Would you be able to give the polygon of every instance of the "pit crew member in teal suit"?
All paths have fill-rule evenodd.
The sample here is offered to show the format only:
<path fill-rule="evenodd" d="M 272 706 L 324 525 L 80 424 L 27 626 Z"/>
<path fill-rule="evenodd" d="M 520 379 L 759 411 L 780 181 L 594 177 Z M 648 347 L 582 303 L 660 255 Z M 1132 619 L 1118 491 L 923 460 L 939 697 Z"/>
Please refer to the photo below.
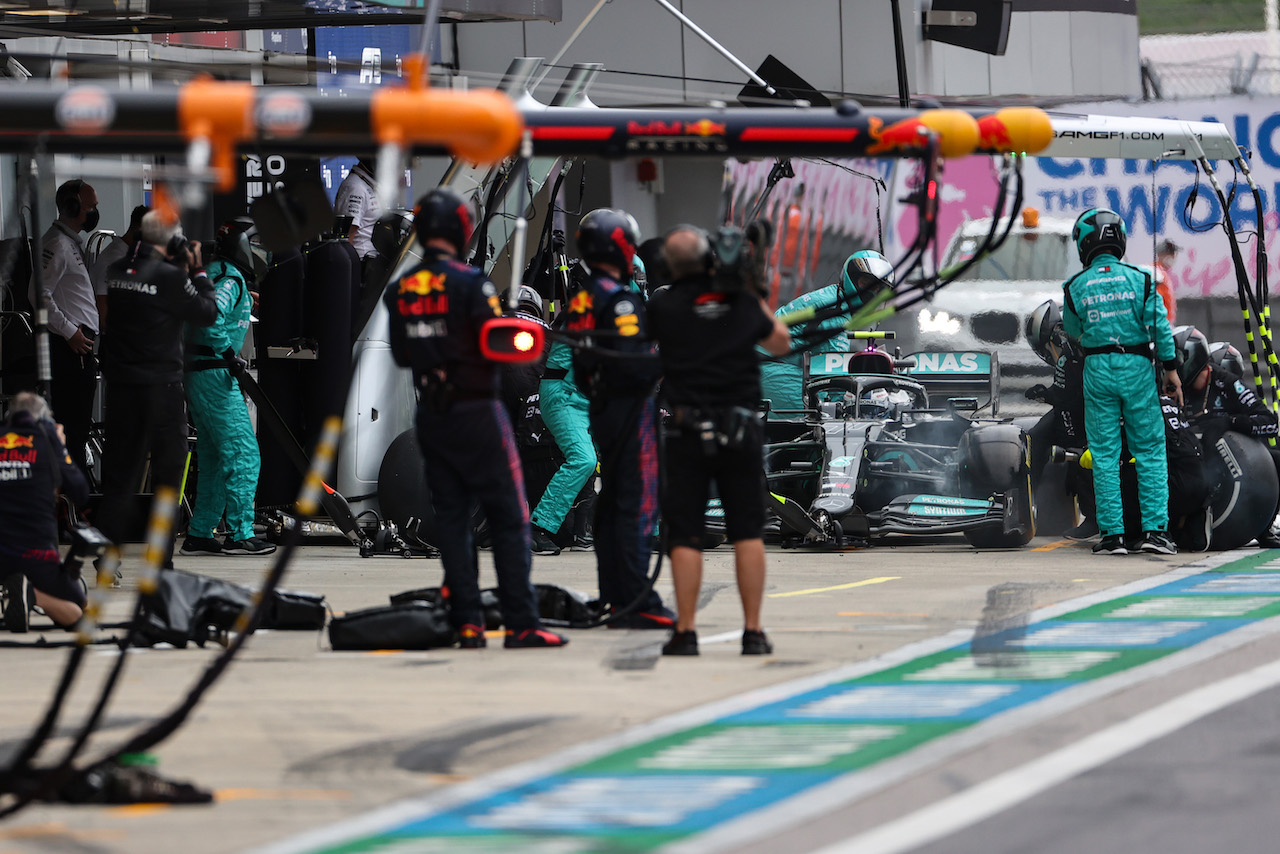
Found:
<path fill-rule="evenodd" d="M 792 328 L 792 348 L 803 345 L 805 334 L 820 330 L 841 330 L 828 339 L 808 349 L 810 353 L 849 352 L 849 339 L 843 328 L 850 317 L 863 303 L 864 299 L 894 282 L 893 267 L 882 254 L 873 250 L 862 250 L 851 255 L 844 265 L 841 282 L 801 295 L 778 310 L 774 315 L 780 317 L 807 308 L 825 309 L 839 304 L 843 310 L 835 316 L 813 323 L 800 324 Z M 771 410 L 796 410 L 804 407 L 802 384 L 802 352 L 764 361 L 761 366 L 761 381 L 762 397 L 771 401 Z"/>
<path fill-rule="evenodd" d="M 1101 554 L 1126 554 L 1133 550 L 1161 554 L 1176 554 L 1177 548 L 1168 535 L 1168 475 L 1164 426 L 1152 356 L 1152 344 L 1172 397 L 1181 405 L 1182 395 L 1173 336 L 1164 307 L 1151 275 L 1119 260 L 1125 252 L 1128 234 L 1121 216 L 1108 209 L 1094 208 L 1079 215 L 1072 232 L 1084 270 L 1064 284 L 1064 329 L 1081 346 L 1084 354 L 1085 427 L 1092 454 L 1098 524 L 1102 538 L 1092 551 Z M 1129 451 L 1135 459 L 1142 519 L 1141 539 L 1135 545 L 1126 541 L 1120 488 L 1121 420 Z"/>

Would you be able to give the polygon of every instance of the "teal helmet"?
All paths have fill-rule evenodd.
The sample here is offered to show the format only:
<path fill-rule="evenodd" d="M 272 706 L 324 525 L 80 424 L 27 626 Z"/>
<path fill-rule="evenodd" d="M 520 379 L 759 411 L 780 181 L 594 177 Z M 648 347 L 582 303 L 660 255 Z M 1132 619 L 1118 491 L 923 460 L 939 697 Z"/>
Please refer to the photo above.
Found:
<path fill-rule="evenodd" d="M 647 274 L 645 264 L 637 253 L 633 258 L 632 263 L 632 272 L 631 285 L 633 289 L 647 296 L 648 292 Z"/>
<path fill-rule="evenodd" d="M 1098 254 L 1107 253 L 1119 258 L 1124 255 L 1127 243 L 1127 230 L 1123 220 L 1116 212 L 1105 208 L 1092 208 L 1081 214 L 1075 222 L 1072 233 L 1072 238 L 1076 245 L 1081 263 L 1087 267 Z"/>
<path fill-rule="evenodd" d="M 891 287 L 894 283 L 894 274 L 893 265 L 880 253 L 873 250 L 862 250 L 852 254 L 845 263 L 842 275 L 842 286 L 846 294 L 852 293 L 864 298 L 886 287 Z"/>

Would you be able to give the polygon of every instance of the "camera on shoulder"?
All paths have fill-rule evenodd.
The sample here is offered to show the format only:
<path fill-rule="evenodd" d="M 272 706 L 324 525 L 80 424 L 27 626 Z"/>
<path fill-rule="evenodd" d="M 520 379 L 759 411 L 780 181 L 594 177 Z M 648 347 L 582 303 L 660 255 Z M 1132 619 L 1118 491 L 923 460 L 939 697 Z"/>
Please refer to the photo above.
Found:
<path fill-rule="evenodd" d="M 714 290 L 724 292 L 744 290 L 759 295 L 766 295 L 768 291 L 764 273 L 767 251 L 773 240 L 773 228 L 767 220 L 757 219 L 748 224 L 745 229 L 730 225 L 722 225 L 711 238 L 712 250 L 716 259 L 712 277 Z"/>

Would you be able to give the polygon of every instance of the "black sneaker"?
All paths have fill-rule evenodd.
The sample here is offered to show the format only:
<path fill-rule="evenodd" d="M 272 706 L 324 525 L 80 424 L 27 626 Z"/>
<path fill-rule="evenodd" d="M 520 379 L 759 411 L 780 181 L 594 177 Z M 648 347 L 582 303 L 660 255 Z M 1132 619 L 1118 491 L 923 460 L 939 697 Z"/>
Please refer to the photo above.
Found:
<path fill-rule="evenodd" d="M 30 584 L 22 573 L 11 573 L 4 581 L 5 604 L 3 612 L 3 619 L 9 631 L 15 633 L 26 633 L 29 629 L 29 615 L 34 598 Z"/>
<path fill-rule="evenodd" d="M 1061 535 L 1066 539 L 1076 541 L 1086 541 L 1098 536 L 1100 532 L 1096 520 L 1092 518 L 1085 518 L 1081 524 L 1067 530 Z"/>
<path fill-rule="evenodd" d="M 772 645 L 763 631 L 744 629 L 742 635 L 742 655 L 768 655 L 773 653 Z"/>
<path fill-rule="evenodd" d="M 569 548 L 571 552 L 588 552 L 594 550 L 594 540 L 592 536 L 575 535 Z"/>
<path fill-rule="evenodd" d="M 1257 537 L 1256 542 L 1259 548 L 1280 548 L 1280 525 L 1273 524 L 1262 534 Z"/>
<path fill-rule="evenodd" d="M 1126 555 L 1130 552 L 1126 545 L 1124 539 L 1121 535 L 1111 535 L 1103 537 L 1101 541 L 1091 549 L 1094 554 L 1122 555 Z"/>
<path fill-rule="evenodd" d="M 538 628 L 533 628 L 518 632 L 511 630 L 507 630 L 504 641 L 504 648 L 512 649 L 519 648 L 545 648 L 562 647 L 568 644 L 568 639 L 559 634 Z"/>
<path fill-rule="evenodd" d="M 607 624 L 608 628 L 613 629 L 662 630 L 674 629 L 676 622 L 676 615 L 665 607 L 661 606 L 657 609 L 632 613 L 617 619 L 611 619 Z"/>
<path fill-rule="evenodd" d="M 223 544 L 215 538 L 196 537 L 188 535 L 178 553 L 186 556 L 207 555 L 220 555 L 224 553 Z"/>
<path fill-rule="evenodd" d="M 1178 554 L 1178 548 L 1164 531 L 1149 531 L 1144 533 L 1143 539 L 1139 547 L 1140 551 L 1153 554 L 1174 555 Z"/>
<path fill-rule="evenodd" d="M 484 628 L 473 624 L 465 624 L 458 628 L 458 646 L 462 649 L 480 649 L 487 647 L 487 641 Z"/>
<path fill-rule="evenodd" d="M 278 549 L 276 545 L 256 537 L 245 540 L 229 541 L 223 547 L 223 553 L 229 555 L 247 555 L 254 556 L 269 555 Z"/>
<path fill-rule="evenodd" d="M 553 541 L 549 532 L 537 525 L 531 525 L 532 553 L 536 555 L 553 556 L 561 553 L 561 548 Z"/>
<path fill-rule="evenodd" d="M 668 641 L 662 648 L 662 656 L 695 656 L 700 655 L 698 645 L 696 631 L 692 630 L 681 631 L 677 630 L 673 633 Z"/>

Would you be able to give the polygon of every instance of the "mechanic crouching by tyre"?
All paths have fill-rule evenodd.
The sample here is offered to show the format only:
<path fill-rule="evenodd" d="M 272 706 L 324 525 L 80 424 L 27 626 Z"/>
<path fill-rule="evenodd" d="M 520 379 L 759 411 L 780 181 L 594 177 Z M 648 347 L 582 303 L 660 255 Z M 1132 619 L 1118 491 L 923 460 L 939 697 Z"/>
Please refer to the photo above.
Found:
<path fill-rule="evenodd" d="M 647 579 L 648 557 L 658 514 L 658 462 L 654 390 L 659 375 L 658 360 L 648 336 L 645 306 L 627 284 L 638 240 L 638 229 L 633 218 L 622 210 L 596 209 L 582 218 L 575 236 L 578 249 L 591 274 L 585 286 L 570 302 L 567 329 L 588 345 L 574 351 L 573 374 L 589 401 L 590 429 L 599 450 L 601 489 L 597 502 L 594 538 L 600 598 L 611 610 L 610 629 L 669 629 L 675 625 L 675 615 L 665 607 Z"/>
<path fill-rule="evenodd" d="M 14 397 L 7 422 L 0 423 L 0 519 L 0 577 L 3 581 L 5 597 L 4 623 L 11 632 L 28 632 L 30 607 L 37 604 L 58 625 L 68 629 L 79 620 L 87 598 L 77 567 L 65 566 L 59 560 L 56 501 L 58 491 L 83 507 L 90 493 L 84 476 L 67 452 L 62 424 L 55 424 L 44 398 L 25 391 Z"/>
<path fill-rule="evenodd" d="M 1232 430 L 1261 440 L 1274 439 L 1280 432 L 1276 415 L 1242 380 L 1243 367 L 1237 350 L 1233 361 L 1231 349 L 1220 348 L 1221 357 L 1216 362 L 1207 337 L 1193 326 L 1180 326 L 1174 332 L 1174 339 L 1181 355 L 1180 372 L 1184 389 L 1187 416 L 1193 426 L 1201 431 L 1201 443 L 1206 451 L 1212 448 L 1225 431 Z M 1280 528 L 1275 524 L 1273 515 L 1273 522 L 1256 540 L 1261 548 L 1280 548 Z M 1275 448 L 1269 448 L 1271 457 L 1280 473 L 1280 455 Z M 1238 363 L 1240 374 L 1236 374 L 1234 368 Z"/>
<path fill-rule="evenodd" d="M 490 525 L 506 648 L 563 647 L 568 640 L 541 628 L 530 578 L 531 563 L 528 514 L 521 467 L 511 422 L 499 397 L 499 369 L 480 354 L 482 324 L 502 314 L 496 288 L 482 272 L 456 259 L 469 243 L 473 222 L 467 203 L 456 193 L 439 187 L 423 196 L 416 205 L 414 226 L 423 249 L 423 263 L 386 287 L 383 297 L 390 313 L 390 344 L 396 363 L 413 369 L 419 397 L 416 424 L 435 516 L 451 621 L 458 633 L 460 648 L 474 649 L 486 646 L 471 508 L 478 501 Z"/>
<path fill-rule="evenodd" d="M 733 544 L 737 580 L 744 616 L 742 654 L 763 655 L 773 651 L 760 623 L 766 563 L 762 536 L 766 486 L 763 459 L 763 429 L 757 410 L 760 392 L 758 345 L 777 356 L 790 350 L 790 333 L 745 280 L 729 291 L 711 278 L 717 261 L 707 232 L 692 226 L 679 226 L 667 236 L 663 254 L 674 279 L 671 286 L 654 295 L 649 307 L 652 335 L 658 343 L 663 373 L 662 396 L 674 427 L 666 443 L 663 513 L 677 603 L 677 624 L 663 655 L 698 655 L 695 621 L 703 566 L 702 549 L 707 547 L 705 520 L 710 483 L 714 480 L 725 514 L 727 539 Z"/>
<path fill-rule="evenodd" d="M 1126 248 L 1127 234 L 1122 218 L 1110 209 L 1088 209 L 1077 218 L 1072 236 L 1085 269 L 1064 284 L 1064 330 L 1081 345 L 1085 359 L 1083 376 L 1086 430 L 1092 455 L 1100 541 L 1093 549 L 1093 553 L 1123 555 L 1131 550 L 1126 542 L 1120 486 L 1121 427 L 1136 465 L 1143 532 L 1135 550 L 1159 554 L 1177 554 L 1177 548 L 1168 535 L 1168 477 L 1164 425 L 1151 355 L 1153 342 L 1172 397 L 1181 404 L 1182 397 L 1173 338 L 1163 305 L 1150 275 L 1119 260 Z"/>
<path fill-rule="evenodd" d="M 257 231 L 252 219 L 244 218 L 224 223 L 217 235 L 216 259 L 206 269 L 212 283 L 219 316 L 211 327 L 189 326 L 187 332 L 185 385 L 198 438 L 196 451 L 199 467 L 195 501 L 188 533 L 180 552 L 184 555 L 267 555 L 277 550 L 273 544 L 254 536 L 254 505 L 261 459 L 258 443 L 239 382 L 248 367 L 238 355 L 250 327 L 250 316 L 258 296 L 249 287 L 268 266 L 265 254 L 255 255 L 253 241 Z M 225 543 L 215 538 L 215 532 L 225 516 L 228 532 Z"/>
<path fill-rule="evenodd" d="M 1034 352 L 1054 370 L 1053 384 L 1048 387 L 1038 384 L 1024 392 L 1027 399 L 1049 404 L 1051 408 L 1030 431 L 1033 482 L 1038 482 L 1050 457 L 1052 445 L 1079 450 L 1087 447 L 1083 382 L 1084 360 L 1078 347 L 1065 333 L 1060 310 L 1054 300 L 1048 300 L 1036 308 L 1026 320 L 1025 335 Z M 1063 533 L 1064 538 L 1080 541 L 1090 539 L 1098 534 L 1092 479 L 1080 466 L 1072 465 L 1067 467 L 1066 486 L 1069 495 L 1074 497 L 1083 521 Z"/>

